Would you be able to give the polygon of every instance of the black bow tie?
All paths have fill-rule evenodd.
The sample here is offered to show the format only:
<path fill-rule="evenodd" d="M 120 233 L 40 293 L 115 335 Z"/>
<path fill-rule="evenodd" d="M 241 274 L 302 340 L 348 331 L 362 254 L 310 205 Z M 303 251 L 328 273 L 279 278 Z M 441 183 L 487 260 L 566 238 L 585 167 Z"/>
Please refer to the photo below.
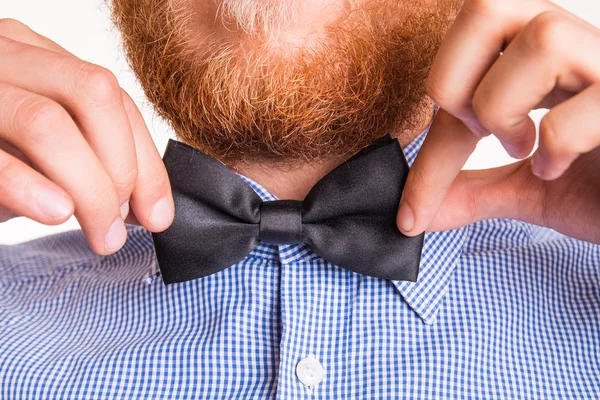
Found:
<path fill-rule="evenodd" d="M 311 250 L 328 261 L 353 272 L 385 279 L 416 281 L 418 273 L 424 234 L 414 237 L 404 236 L 398 229 L 395 221 L 400 198 L 409 168 L 398 141 L 387 134 L 365 148 L 322 178 L 310 191 L 303 201 L 291 200 L 263 201 L 248 184 L 223 164 L 187 144 L 170 139 L 163 158 L 170 179 L 175 205 L 175 219 L 166 231 L 152 234 L 159 266 L 165 284 L 181 282 L 203 277 L 221 271 L 245 258 L 260 241 L 277 244 L 306 243 Z"/>

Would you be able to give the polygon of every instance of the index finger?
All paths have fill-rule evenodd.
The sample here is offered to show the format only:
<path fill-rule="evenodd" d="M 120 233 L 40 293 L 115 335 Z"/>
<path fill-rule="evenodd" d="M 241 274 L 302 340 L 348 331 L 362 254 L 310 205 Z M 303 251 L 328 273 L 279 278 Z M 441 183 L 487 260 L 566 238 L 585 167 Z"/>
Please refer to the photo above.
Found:
<path fill-rule="evenodd" d="M 505 1 L 489 0 L 465 0 L 463 6 L 446 34 L 433 63 L 428 77 L 427 86 L 428 94 L 439 106 L 463 121 L 472 132 L 482 137 L 491 133 L 478 121 L 472 106 L 473 95 L 486 73 L 496 61 L 507 44 L 511 42 L 529 21 L 545 11 L 567 12 L 548 0 L 509 0 Z"/>
<path fill-rule="evenodd" d="M 124 218 L 126 222 L 139 224 L 152 231 L 160 231 L 166 229 L 172 221 L 174 213 L 172 194 L 167 172 L 140 111 L 125 90 L 121 89 L 122 102 L 128 119 L 135 146 L 135 153 L 138 165 L 143 167 L 137 169 L 137 177 L 132 191 L 120 195 L 122 196 L 130 195 L 129 202 L 123 203 Z M 16 20 L 8 19 L 1 19 L 0 24 L 0 35 L 16 41 L 50 50 L 77 58 L 77 57 L 50 39 L 37 33 L 24 24 Z M 129 203 L 131 203 L 132 213 L 127 217 Z"/>
<path fill-rule="evenodd" d="M 398 228 L 407 236 L 414 236 L 426 230 L 438 211 L 452 183 L 477 145 L 479 138 L 472 134 L 462 121 L 444 110 L 439 109 L 433 121 L 426 138 L 418 154 L 408 175 L 401 198 L 397 221 Z"/>

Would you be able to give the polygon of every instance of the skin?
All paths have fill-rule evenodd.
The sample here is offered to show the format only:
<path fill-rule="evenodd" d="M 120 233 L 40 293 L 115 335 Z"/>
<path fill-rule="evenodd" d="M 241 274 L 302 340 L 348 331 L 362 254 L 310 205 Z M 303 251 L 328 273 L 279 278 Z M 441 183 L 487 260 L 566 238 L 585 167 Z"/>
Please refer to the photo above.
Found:
<path fill-rule="evenodd" d="M 400 230 L 408 235 L 415 235 L 426 230 L 444 230 L 491 218 L 512 218 L 551 228 L 578 239 L 600 243 L 599 212 L 597 204 L 600 193 L 598 162 L 600 158 L 600 133 L 597 114 L 600 107 L 600 30 L 550 2 L 538 0 L 498 2 L 481 0 L 466 2 L 439 49 L 428 79 L 428 94 L 443 108 L 438 114 L 408 177 L 397 219 Z M 511 165 L 483 171 L 460 171 L 480 138 L 493 132 L 513 157 L 525 157 L 532 151 L 536 136 L 535 126 L 528 115 L 531 109 L 546 108 L 550 110 L 541 121 L 538 148 L 533 156 Z"/>
<path fill-rule="evenodd" d="M 600 231 L 592 221 L 597 221 L 599 134 L 596 115 L 600 105 L 600 31 L 550 2 L 538 0 L 500 2 L 489 0 L 467 0 L 440 49 L 428 79 L 428 93 L 441 107 L 409 176 L 398 215 L 398 227 L 409 236 L 428 230 L 449 229 L 492 217 L 515 218 L 553 228 L 572 236 L 600 243 Z M 75 214 L 93 251 L 105 255 L 116 252 L 127 239 L 123 221 L 140 224 L 154 233 L 168 228 L 173 218 L 173 202 L 167 174 L 138 109 L 110 71 L 82 60 L 16 20 L 0 19 L 0 168 L 0 221 L 19 215 L 47 224 L 60 224 Z M 483 171 L 459 171 L 481 137 L 494 131 L 511 155 L 526 156 L 532 149 L 535 132 L 527 114 L 540 106 L 552 109 L 542 122 L 539 148 L 534 157 L 506 167 Z M 257 163 L 239 169 L 282 198 L 300 198 L 317 181 L 340 161 L 333 159 L 287 172 Z M 402 136 L 407 144 L 429 121 L 427 116 L 417 130 Z M 536 175 L 531 171 L 534 159 Z M 307 14 L 298 18 L 315 18 Z"/>
<path fill-rule="evenodd" d="M 47 38 L 42 36 L 16 20 L 4 19 L 0 21 L 0 51 L 3 61 L 0 66 L 0 182 L 0 215 L 4 221 L 14 216 L 23 216 L 48 225 L 62 224 L 74 213 L 92 249 L 101 256 L 113 253 L 125 244 L 126 236 L 124 221 L 140 224 L 154 232 L 166 229 L 172 221 L 174 207 L 167 173 L 142 117 L 129 95 L 122 90 L 113 74 L 104 68 L 81 60 Z"/>
<path fill-rule="evenodd" d="M 202 151 L 238 171 L 250 164 L 280 171 L 309 170 L 320 164 L 338 163 L 387 133 L 410 134 L 432 110 L 432 104 L 426 93 L 426 77 L 445 32 L 457 10 L 453 1 L 443 0 L 434 7 L 423 0 L 416 0 L 407 5 L 400 0 L 354 0 L 346 11 L 340 3 L 316 5 L 293 2 L 293 15 L 288 21 L 282 8 L 268 25 L 255 18 L 265 14 L 265 9 L 252 7 L 267 4 L 292 4 L 288 2 L 238 0 L 227 3 L 234 7 L 244 5 L 251 8 L 226 9 L 216 15 L 207 5 L 222 0 L 164 2 L 160 0 L 113 0 L 112 15 L 116 27 L 120 30 L 126 56 L 147 97 L 160 115 L 170 122 L 178 139 Z M 319 30 L 315 20 L 323 23 Z"/>

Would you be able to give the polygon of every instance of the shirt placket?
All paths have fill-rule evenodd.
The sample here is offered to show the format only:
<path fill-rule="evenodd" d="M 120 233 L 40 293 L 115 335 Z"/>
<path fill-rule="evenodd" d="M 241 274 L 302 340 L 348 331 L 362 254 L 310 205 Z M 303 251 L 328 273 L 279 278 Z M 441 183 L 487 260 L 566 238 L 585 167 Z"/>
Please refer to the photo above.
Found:
<path fill-rule="evenodd" d="M 327 398 L 335 395 L 336 387 L 346 387 L 349 372 L 352 367 L 345 361 L 349 350 L 347 341 L 351 340 L 352 316 L 350 299 L 356 291 L 359 275 L 339 268 L 313 255 L 306 253 L 306 248 L 302 245 L 280 246 L 281 277 L 280 281 L 282 332 L 280 344 L 280 358 L 278 386 L 278 399 L 304 399 Z"/>

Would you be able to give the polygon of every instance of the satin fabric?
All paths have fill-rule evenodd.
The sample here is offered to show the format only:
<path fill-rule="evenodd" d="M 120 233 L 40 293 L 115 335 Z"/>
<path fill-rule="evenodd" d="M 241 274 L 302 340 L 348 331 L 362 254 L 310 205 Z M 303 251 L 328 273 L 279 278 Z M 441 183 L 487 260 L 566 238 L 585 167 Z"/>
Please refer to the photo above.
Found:
<path fill-rule="evenodd" d="M 374 142 L 340 165 L 315 184 L 303 201 L 291 200 L 278 200 L 265 202 L 236 174 L 223 164 L 189 145 L 170 139 L 163 160 L 170 179 L 175 205 L 175 219 L 166 231 L 152 234 L 159 266 L 165 284 L 187 281 L 214 274 L 238 262 L 247 256 L 260 241 L 279 244 L 306 243 L 310 249 L 333 264 L 357 273 L 384 279 L 416 282 L 417 278 L 424 236 L 406 237 L 396 227 L 396 215 L 400 198 L 409 169 L 408 165 L 398 141 L 387 135 Z"/>

